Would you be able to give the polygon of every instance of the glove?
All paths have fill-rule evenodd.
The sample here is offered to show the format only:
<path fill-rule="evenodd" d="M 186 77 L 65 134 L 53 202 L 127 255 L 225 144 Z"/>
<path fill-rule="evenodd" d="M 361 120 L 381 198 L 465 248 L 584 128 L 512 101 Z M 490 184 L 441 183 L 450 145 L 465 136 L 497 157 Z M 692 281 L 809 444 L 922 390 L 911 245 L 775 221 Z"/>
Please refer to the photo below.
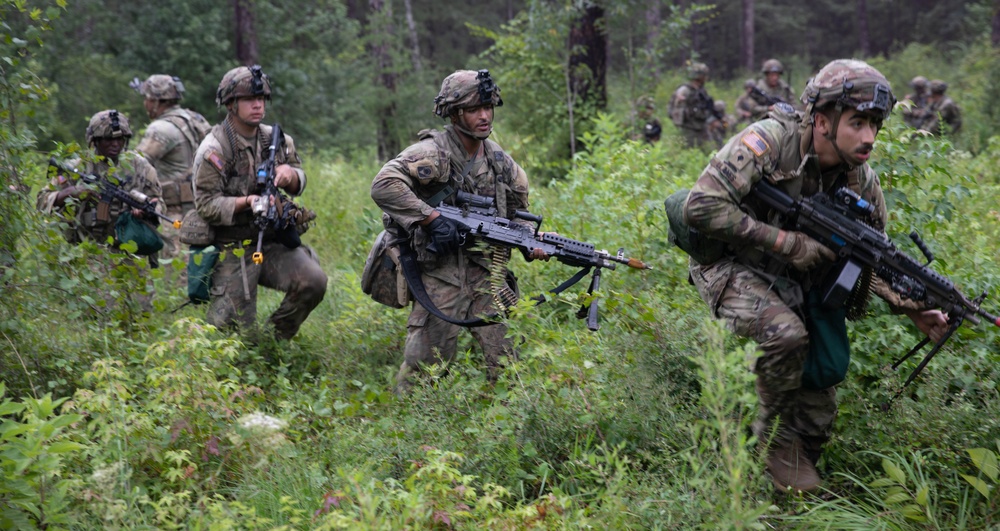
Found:
<path fill-rule="evenodd" d="M 781 231 L 778 238 L 779 246 L 777 252 L 783 256 L 798 270 L 805 271 L 814 267 L 824 260 L 829 261 L 835 260 L 837 255 L 831 250 L 806 234 L 794 231 Z"/>
<path fill-rule="evenodd" d="M 459 248 L 461 241 L 457 223 L 443 216 L 439 216 L 430 222 L 425 228 L 431 237 L 432 243 L 427 246 L 428 251 L 437 254 L 449 254 L 454 252 Z"/>

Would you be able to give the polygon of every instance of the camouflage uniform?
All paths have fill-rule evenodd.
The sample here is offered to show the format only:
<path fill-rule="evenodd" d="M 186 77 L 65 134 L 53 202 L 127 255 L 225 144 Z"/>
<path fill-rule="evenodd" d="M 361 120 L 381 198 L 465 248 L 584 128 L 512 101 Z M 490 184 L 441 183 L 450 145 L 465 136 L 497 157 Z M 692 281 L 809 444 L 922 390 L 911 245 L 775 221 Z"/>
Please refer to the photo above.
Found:
<path fill-rule="evenodd" d="M 772 87 L 768 85 L 766 75 L 771 72 L 779 74 L 783 74 L 783 67 L 781 63 L 773 58 L 765 61 L 762 67 L 761 74 L 765 76 L 759 79 L 756 83 L 756 87 L 769 97 L 778 99 L 783 102 L 795 107 L 797 103 L 791 87 L 785 80 L 779 78 L 776 86 Z M 755 121 L 765 118 L 770 107 L 751 99 L 753 103 L 752 110 L 752 119 Z"/>
<path fill-rule="evenodd" d="M 76 176 L 59 174 L 37 195 L 37 207 L 46 214 L 75 212 L 73 219 L 68 221 L 69 227 L 64 235 L 72 244 L 88 239 L 102 243 L 115 236 L 115 224 L 119 216 L 131 208 L 116 199 L 102 205 L 98 193 L 90 194 L 71 211 L 66 205 L 56 206 L 59 192 L 73 186 L 81 185 Z M 153 199 L 160 200 L 161 190 L 155 169 L 140 155 L 133 151 L 122 151 L 118 163 L 100 156 L 96 162 L 87 162 L 75 169 L 86 175 L 96 175 L 108 178 L 113 184 L 119 184 L 127 192 L 135 190 Z M 103 111 L 94 115 L 87 133 L 87 141 L 90 146 L 96 138 L 120 136 L 131 137 L 127 118 L 118 114 L 122 131 L 115 135 L 105 132 L 110 113 L 118 111 Z M 107 207 L 107 215 L 100 211 Z"/>
<path fill-rule="evenodd" d="M 192 169 L 195 155 L 200 143 L 211 127 L 201 114 L 175 104 L 183 97 L 183 86 L 177 78 L 165 75 L 153 75 L 136 87 L 147 100 L 174 102 L 150 123 L 142 139 L 136 149 L 155 167 L 163 192 L 163 199 L 167 209 L 167 215 L 175 219 L 182 219 L 183 215 L 195 207 L 192 186 Z M 162 229 L 166 244 L 161 254 L 166 258 L 172 258 L 181 254 L 180 231 L 165 223 Z"/>
<path fill-rule="evenodd" d="M 735 111 L 737 114 L 737 120 L 736 125 L 748 124 L 753 121 L 754 109 L 757 105 L 747 89 L 735 102 Z M 756 86 L 756 82 L 752 79 L 747 79 L 744 84 L 744 89 L 752 88 Z"/>
<path fill-rule="evenodd" d="M 704 82 L 708 74 L 708 68 L 702 63 L 693 63 L 689 69 L 689 77 L 693 80 L 701 78 L 703 83 L 700 87 L 690 83 L 684 83 L 673 93 L 669 105 L 669 114 L 672 121 L 681 132 L 687 147 L 712 146 L 712 129 L 716 127 L 717 118 L 713 115 L 714 101 L 704 88 Z"/>
<path fill-rule="evenodd" d="M 945 95 L 947 84 L 939 80 L 935 80 L 930 83 L 930 90 L 931 96 L 928 100 L 925 115 L 920 127 L 936 135 L 947 133 L 953 135 L 960 131 L 962 124 L 961 112 L 958 106 L 949 96 Z M 943 122 L 946 127 L 941 127 Z"/>
<path fill-rule="evenodd" d="M 660 140 L 662 133 L 662 124 L 655 116 L 656 109 L 654 100 L 649 96 L 642 96 L 637 100 L 635 109 L 636 121 L 640 129 L 639 134 L 635 135 L 634 139 L 642 139 L 649 143 L 654 143 Z"/>
<path fill-rule="evenodd" d="M 237 325 L 244 329 L 253 329 L 256 323 L 257 285 L 285 292 L 285 297 L 269 319 L 277 339 L 289 339 L 294 336 L 310 313 L 324 298 L 328 280 L 313 249 L 304 245 L 291 249 L 276 241 L 273 229 L 266 231 L 262 251 L 264 259 L 259 265 L 248 259 L 257 242 L 259 230 L 254 224 L 254 213 L 250 210 L 236 212 L 237 203 L 247 196 L 257 194 L 256 169 L 267 156 L 272 127 L 264 124 L 258 125 L 256 137 L 246 138 L 236 133 L 230 122 L 233 110 L 225 120 L 215 126 L 201 144 L 195 156 L 194 171 L 195 202 L 198 214 L 215 229 L 215 246 L 225 250 L 215 267 L 211 281 L 211 300 L 206 321 L 218 327 Z M 250 68 L 240 67 L 227 73 L 219 90 L 219 103 L 225 105 L 237 97 L 249 96 Z M 276 154 L 276 166 L 288 163 L 299 176 L 298 196 L 305 188 L 307 181 L 292 139 L 287 133 L 284 137 L 285 149 Z M 266 95 L 270 94 L 269 80 L 264 76 Z M 233 249 L 244 249 L 244 256 L 236 256 Z M 226 99 L 226 90 L 236 91 L 236 95 Z"/>
<path fill-rule="evenodd" d="M 765 442 L 776 419 L 781 418 L 774 444 L 778 446 L 798 445 L 816 460 L 822 444 L 829 439 L 837 409 L 835 388 L 809 389 L 802 386 L 803 365 L 810 346 L 801 306 L 810 289 L 822 279 L 832 264 L 805 272 L 789 267 L 766 250 L 772 250 L 780 236 L 774 212 L 748 198 L 753 183 L 765 178 L 796 198 L 848 186 L 873 205 L 876 214 L 867 222 L 883 231 L 887 218 L 886 205 L 877 175 L 867 164 L 852 169 L 845 164 L 822 172 L 812 147 L 812 128 L 806 114 L 779 103 L 767 119 L 754 123 L 735 136 L 714 156 L 692 189 L 685 207 L 685 220 L 700 231 L 727 242 L 727 255 L 712 264 L 703 265 L 691 260 L 690 277 L 714 316 L 725 321 L 726 327 L 739 336 L 752 338 L 760 347 L 750 367 L 757 376 L 756 385 L 760 408 L 753 432 Z M 895 307 L 904 307 L 903 301 L 877 277 L 872 279 L 872 290 Z M 861 68 L 856 61 L 833 62 L 816 76 L 819 82 L 830 83 L 840 67 Z"/>
<path fill-rule="evenodd" d="M 904 97 L 904 101 L 910 104 L 902 106 L 902 115 L 905 123 L 910 126 L 919 129 L 926 115 L 927 101 L 929 95 L 927 86 L 928 82 L 927 78 L 922 76 L 916 76 L 910 81 L 910 86 L 914 91 Z"/>
<path fill-rule="evenodd" d="M 462 248 L 454 253 L 436 254 L 426 250 L 431 241 L 426 228 L 418 225 L 435 211 L 428 201 L 446 187 L 495 198 L 500 216 L 508 217 L 516 210 L 528 210 L 528 179 L 523 169 L 493 141 L 484 139 L 479 153 L 470 159 L 454 124 L 441 131 L 421 131 L 419 142 L 410 146 L 383 167 L 372 181 L 371 197 L 384 212 L 383 222 L 395 241 L 411 247 L 416 253 L 426 291 L 435 305 L 446 315 L 463 320 L 499 312 L 496 296 L 500 290 L 506 303 L 516 301 L 518 294 L 515 278 L 506 267 L 510 249 L 491 248 L 484 251 Z M 410 373 L 426 364 L 452 361 L 455 355 L 460 327 L 433 316 L 421 305 L 414 302 L 409 316 L 403 363 L 397 376 L 397 389 L 406 390 Z M 442 85 L 441 95 L 436 101 L 438 115 L 446 119 L 455 109 L 472 108 L 486 104 L 501 105 L 498 87 L 488 94 L 488 100 L 476 92 L 477 72 L 459 71 L 447 77 Z M 514 354 L 511 339 L 505 337 L 507 327 L 502 323 L 468 329 L 481 348 L 492 380 L 497 376 L 503 358 Z"/>

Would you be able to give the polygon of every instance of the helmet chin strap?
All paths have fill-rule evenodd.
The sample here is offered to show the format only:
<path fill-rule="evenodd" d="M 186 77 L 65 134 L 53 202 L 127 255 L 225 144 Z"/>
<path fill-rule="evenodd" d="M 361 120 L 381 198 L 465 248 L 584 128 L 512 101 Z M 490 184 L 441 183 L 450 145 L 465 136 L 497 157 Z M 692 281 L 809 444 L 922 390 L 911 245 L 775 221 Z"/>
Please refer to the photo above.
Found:
<path fill-rule="evenodd" d="M 830 130 L 823 136 L 829 141 L 839 158 L 841 163 L 849 169 L 854 168 L 847 159 L 844 153 L 840 148 L 837 142 L 837 134 L 839 123 L 843 113 L 843 107 L 839 104 L 835 107 L 835 111 L 831 120 L 832 124 Z"/>

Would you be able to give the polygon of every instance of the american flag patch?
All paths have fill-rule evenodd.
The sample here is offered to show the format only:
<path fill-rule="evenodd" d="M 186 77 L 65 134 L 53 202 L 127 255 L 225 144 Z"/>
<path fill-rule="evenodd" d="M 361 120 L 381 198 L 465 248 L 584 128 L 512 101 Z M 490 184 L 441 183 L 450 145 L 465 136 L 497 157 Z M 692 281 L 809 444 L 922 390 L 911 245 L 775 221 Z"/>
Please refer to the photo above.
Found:
<path fill-rule="evenodd" d="M 748 147 L 755 155 L 759 157 L 766 153 L 769 149 L 768 145 L 760 135 L 754 131 L 750 131 L 742 136 L 742 143 Z"/>
<path fill-rule="evenodd" d="M 221 172 L 223 170 L 224 166 L 220 156 L 214 151 L 211 151 L 206 154 L 205 159 L 207 160 Z"/>

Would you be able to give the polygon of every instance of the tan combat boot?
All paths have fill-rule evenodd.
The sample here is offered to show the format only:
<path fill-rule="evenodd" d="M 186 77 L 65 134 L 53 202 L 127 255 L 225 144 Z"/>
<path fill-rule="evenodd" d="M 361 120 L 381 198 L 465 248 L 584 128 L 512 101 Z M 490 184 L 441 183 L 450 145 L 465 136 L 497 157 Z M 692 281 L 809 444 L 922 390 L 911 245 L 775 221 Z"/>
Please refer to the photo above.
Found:
<path fill-rule="evenodd" d="M 771 476 L 772 481 L 778 491 L 787 492 L 790 488 L 794 491 L 811 492 L 817 491 L 821 484 L 821 480 L 812 462 L 804 450 L 800 441 L 796 438 L 793 442 L 783 442 L 775 441 L 769 450 L 766 460 L 766 467 Z"/>

